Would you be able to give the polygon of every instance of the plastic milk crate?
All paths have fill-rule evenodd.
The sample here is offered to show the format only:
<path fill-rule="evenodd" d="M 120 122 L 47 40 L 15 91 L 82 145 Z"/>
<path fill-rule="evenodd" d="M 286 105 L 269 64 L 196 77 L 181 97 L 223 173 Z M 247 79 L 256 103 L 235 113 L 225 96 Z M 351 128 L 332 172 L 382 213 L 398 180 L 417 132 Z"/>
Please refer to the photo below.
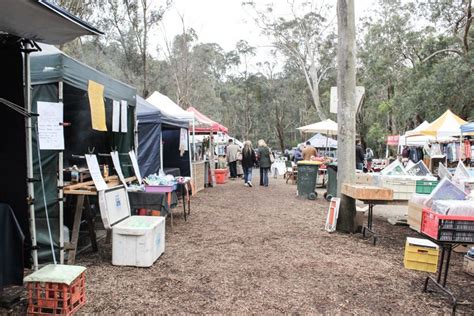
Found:
<path fill-rule="evenodd" d="M 26 277 L 24 280 L 27 285 L 28 295 L 28 306 L 27 311 L 28 315 L 72 315 L 82 306 L 86 303 L 85 267 L 68 265 L 59 265 L 50 264 Z"/>
<path fill-rule="evenodd" d="M 474 216 L 441 215 L 428 208 L 424 208 L 422 215 L 421 232 L 426 235 L 440 241 L 474 243 Z"/>
<path fill-rule="evenodd" d="M 436 273 L 437 269 L 439 252 L 439 247 L 434 243 L 426 239 L 415 238 L 407 237 L 405 247 L 404 260 L 404 264 L 405 268 L 409 269 L 430 272 Z"/>
<path fill-rule="evenodd" d="M 438 183 L 438 181 L 421 180 L 417 180 L 416 183 L 416 193 L 421 194 L 430 194 L 437 185 Z"/>

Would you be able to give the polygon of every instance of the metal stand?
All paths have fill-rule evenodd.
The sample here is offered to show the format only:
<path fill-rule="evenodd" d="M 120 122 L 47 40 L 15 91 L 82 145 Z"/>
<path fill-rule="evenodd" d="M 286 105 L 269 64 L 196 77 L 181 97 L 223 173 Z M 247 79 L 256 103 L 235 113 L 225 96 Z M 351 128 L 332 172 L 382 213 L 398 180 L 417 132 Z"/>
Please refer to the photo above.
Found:
<path fill-rule="evenodd" d="M 449 289 L 446 284 L 451 256 L 452 248 L 453 250 L 453 245 L 451 244 L 442 243 L 438 242 L 442 248 L 441 256 L 439 262 L 438 274 L 436 280 L 434 277 L 430 276 L 427 277 L 424 284 L 423 292 L 428 292 L 428 285 L 430 281 L 440 290 L 450 298 L 452 306 L 452 315 L 454 315 L 456 311 L 457 304 L 457 300 L 453 293 Z M 442 270 L 444 266 L 444 271 Z"/>
<path fill-rule="evenodd" d="M 373 210 L 374 204 L 368 204 L 369 208 L 368 211 L 368 215 L 367 226 L 364 226 L 362 231 L 363 235 L 363 237 L 366 237 L 366 232 L 370 232 L 372 235 L 373 241 L 373 245 L 376 246 L 377 236 L 375 232 L 372 227 L 373 227 Z"/>
<path fill-rule="evenodd" d="M 190 196 L 189 192 L 190 190 L 189 186 L 191 185 L 190 182 L 184 182 L 186 183 L 181 183 L 179 184 L 181 196 L 183 201 L 183 206 L 184 218 L 186 222 L 187 220 L 187 216 L 190 215 L 191 204 L 190 201 Z M 186 208 L 186 204 L 187 202 L 187 206 Z"/>

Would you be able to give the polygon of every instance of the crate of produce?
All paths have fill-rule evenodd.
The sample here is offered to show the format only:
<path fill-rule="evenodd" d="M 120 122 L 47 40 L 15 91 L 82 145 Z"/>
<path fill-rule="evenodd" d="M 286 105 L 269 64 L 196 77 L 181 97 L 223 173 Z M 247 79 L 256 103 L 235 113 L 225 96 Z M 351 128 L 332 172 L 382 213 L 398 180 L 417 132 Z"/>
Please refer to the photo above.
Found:
<path fill-rule="evenodd" d="M 430 194 L 437 185 L 438 183 L 438 181 L 418 180 L 416 182 L 416 193 L 421 194 Z"/>
<path fill-rule="evenodd" d="M 439 247 L 434 243 L 426 239 L 407 237 L 405 246 L 404 259 L 404 264 L 405 268 L 414 270 L 430 272 L 435 273 L 437 270 L 439 251 Z"/>
<path fill-rule="evenodd" d="M 474 216 L 444 215 L 434 212 L 428 208 L 424 208 L 422 213 L 421 232 L 426 235 L 437 240 L 447 242 L 457 242 L 474 243 Z"/>
<path fill-rule="evenodd" d="M 82 306 L 86 303 L 85 267 L 66 265 L 56 265 L 50 264 L 28 276 L 23 280 L 27 283 L 28 299 L 28 307 L 27 311 L 28 315 L 72 315 Z"/>

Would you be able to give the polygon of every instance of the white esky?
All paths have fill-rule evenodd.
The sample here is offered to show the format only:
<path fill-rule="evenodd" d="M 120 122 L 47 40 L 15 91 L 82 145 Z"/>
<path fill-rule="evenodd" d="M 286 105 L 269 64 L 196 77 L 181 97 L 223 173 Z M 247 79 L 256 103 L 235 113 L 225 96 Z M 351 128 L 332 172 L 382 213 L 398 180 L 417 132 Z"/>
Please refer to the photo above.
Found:
<path fill-rule="evenodd" d="M 183 17 L 186 28 L 192 28 L 196 31 L 199 43 L 218 43 L 226 52 L 235 49 L 236 43 L 240 40 L 245 40 L 252 46 L 257 48 L 257 54 L 253 60 L 253 64 L 268 59 L 270 49 L 270 41 L 268 37 L 261 35 L 261 31 L 255 24 L 252 17 L 252 8 L 241 6 L 242 0 L 174 0 L 174 4 L 166 13 L 158 31 L 153 39 L 153 44 L 161 50 L 165 50 L 165 38 L 169 44 L 175 36 L 182 33 L 183 25 L 181 19 Z M 377 0 L 355 0 L 356 26 L 359 22 L 361 17 L 366 16 L 368 10 L 372 8 Z M 268 3 L 273 3 L 279 14 L 284 14 L 288 7 L 286 0 L 255 0 L 258 6 Z M 332 3 L 334 7 L 334 17 L 336 14 L 336 0 L 327 0 L 326 3 Z M 316 3 L 323 0 L 315 0 Z M 160 53 L 159 58 L 164 57 Z M 297 3 L 302 1 L 295 0 Z M 157 50 L 151 49 L 152 52 Z"/>

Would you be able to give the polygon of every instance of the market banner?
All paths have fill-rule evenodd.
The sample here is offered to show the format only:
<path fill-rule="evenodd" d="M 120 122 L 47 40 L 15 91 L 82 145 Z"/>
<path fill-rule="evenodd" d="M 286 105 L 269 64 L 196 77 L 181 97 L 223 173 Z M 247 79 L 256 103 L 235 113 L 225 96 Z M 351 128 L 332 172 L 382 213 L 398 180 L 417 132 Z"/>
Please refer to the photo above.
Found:
<path fill-rule="evenodd" d="M 398 146 L 399 143 L 399 139 L 400 135 L 391 135 L 387 136 L 387 145 L 392 146 Z"/>

